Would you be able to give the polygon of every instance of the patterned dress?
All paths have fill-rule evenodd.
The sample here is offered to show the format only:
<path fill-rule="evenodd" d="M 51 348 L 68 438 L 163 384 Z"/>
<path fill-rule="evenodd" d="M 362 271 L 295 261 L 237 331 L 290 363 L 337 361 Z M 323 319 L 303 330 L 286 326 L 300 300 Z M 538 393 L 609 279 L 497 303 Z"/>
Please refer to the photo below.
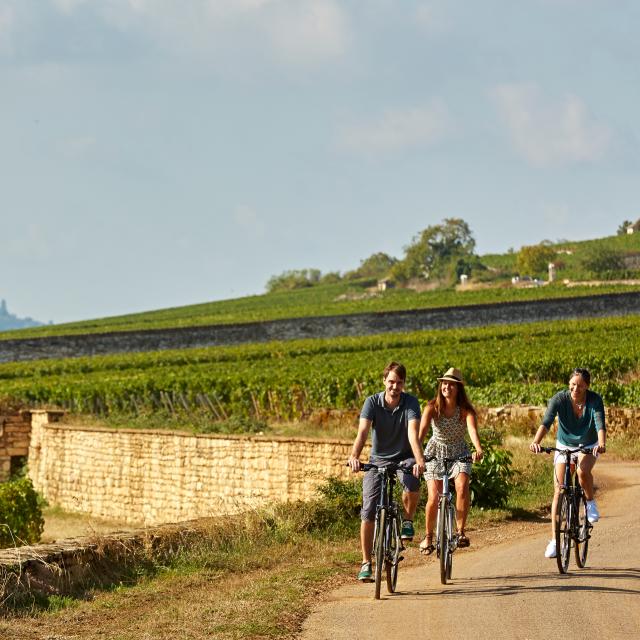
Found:
<path fill-rule="evenodd" d="M 465 440 L 465 435 L 467 430 L 466 421 L 461 417 L 460 408 L 458 405 L 452 417 L 441 416 L 437 420 L 434 416 L 431 421 L 432 435 L 425 447 L 424 453 L 425 457 L 436 456 L 440 458 L 445 457 L 449 458 L 470 455 L 470 451 Z M 425 480 L 441 480 L 443 471 L 442 464 L 437 460 L 432 460 L 426 464 L 424 476 Z M 452 467 L 450 477 L 454 478 L 461 472 L 471 474 L 471 463 L 456 462 Z"/>

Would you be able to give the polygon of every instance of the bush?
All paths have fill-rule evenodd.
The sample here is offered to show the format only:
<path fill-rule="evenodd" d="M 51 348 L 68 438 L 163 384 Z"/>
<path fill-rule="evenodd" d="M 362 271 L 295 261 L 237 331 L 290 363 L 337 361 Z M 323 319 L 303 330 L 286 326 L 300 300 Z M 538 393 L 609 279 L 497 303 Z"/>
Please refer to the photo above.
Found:
<path fill-rule="evenodd" d="M 498 508 L 506 506 L 510 493 L 514 486 L 513 478 L 516 472 L 512 468 L 512 455 L 509 451 L 499 448 L 502 442 L 500 435 L 493 431 L 480 436 L 484 454 L 480 463 L 474 464 L 470 484 L 472 506 L 483 508 Z"/>
<path fill-rule="evenodd" d="M 43 501 L 34 489 L 31 481 L 27 476 L 16 480 L 0 484 L 0 547 L 4 548 L 16 545 L 31 544 L 39 542 L 44 526 L 44 521 L 42 513 L 42 507 Z"/>

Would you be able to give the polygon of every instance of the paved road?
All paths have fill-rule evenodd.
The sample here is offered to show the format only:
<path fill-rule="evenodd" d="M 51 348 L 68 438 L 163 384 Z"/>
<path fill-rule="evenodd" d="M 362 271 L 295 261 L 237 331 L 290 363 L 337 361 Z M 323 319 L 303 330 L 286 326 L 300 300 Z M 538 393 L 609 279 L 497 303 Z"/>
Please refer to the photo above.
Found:
<path fill-rule="evenodd" d="M 600 640 L 629 638 L 640 639 L 640 464 L 601 462 L 596 466 L 596 478 L 599 484 L 598 503 L 603 516 L 594 529 L 586 567 L 578 570 L 572 554 L 568 575 L 559 575 L 555 561 L 544 558 L 543 553 L 550 534 L 548 523 L 530 526 L 528 532 L 503 542 L 479 543 L 473 551 L 458 552 L 454 557 L 453 580 L 449 585 L 440 585 L 438 567 L 435 562 L 401 571 L 398 582 L 399 593 L 375 602 L 372 585 L 350 584 L 334 592 L 314 610 L 306 622 L 302 636 L 305 640 L 378 639 L 401 638 L 545 640 L 561 637 L 563 626 L 572 626 L 571 636 L 585 636 Z M 636 509 L 630 514 L 627 504 Z"/>

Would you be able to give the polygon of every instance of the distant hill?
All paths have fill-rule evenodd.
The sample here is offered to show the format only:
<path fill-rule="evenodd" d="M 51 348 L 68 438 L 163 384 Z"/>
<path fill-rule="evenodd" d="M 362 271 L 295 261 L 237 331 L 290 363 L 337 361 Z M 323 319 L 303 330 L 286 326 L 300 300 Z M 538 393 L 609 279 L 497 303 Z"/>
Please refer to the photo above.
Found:
<path fill-rule="evenodd" d="M 8 311 L 6 300 L 2 299 L 0 303 L 0 331 L 5 331 L 9 330 L 33 327 L 42 326 L 44 323 L 36 321 L 29 317 L 24 318 L 20 318 Z"/>

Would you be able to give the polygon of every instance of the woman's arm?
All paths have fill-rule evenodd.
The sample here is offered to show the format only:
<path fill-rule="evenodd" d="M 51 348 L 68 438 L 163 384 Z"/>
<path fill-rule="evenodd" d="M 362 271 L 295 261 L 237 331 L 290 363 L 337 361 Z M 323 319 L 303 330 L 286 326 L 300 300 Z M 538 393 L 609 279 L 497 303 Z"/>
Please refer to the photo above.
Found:
<path fill-rule="evenodd" d="M 433 405 L 427 404 L 421 418 L 419 432 L 418 436 L 420 443 L 423 443 L 430 426 L 433 414 Z"/>
<path fill-rule="evenodd" d="M 481 460 L 483 456 L 483 451 L 478 434 L 476 414 L 468 411 L 466 418 L 467 429 L 470 438 L 475 449 L 475 453 L 473 455 L 473 460 L 477 461 Z"/>

